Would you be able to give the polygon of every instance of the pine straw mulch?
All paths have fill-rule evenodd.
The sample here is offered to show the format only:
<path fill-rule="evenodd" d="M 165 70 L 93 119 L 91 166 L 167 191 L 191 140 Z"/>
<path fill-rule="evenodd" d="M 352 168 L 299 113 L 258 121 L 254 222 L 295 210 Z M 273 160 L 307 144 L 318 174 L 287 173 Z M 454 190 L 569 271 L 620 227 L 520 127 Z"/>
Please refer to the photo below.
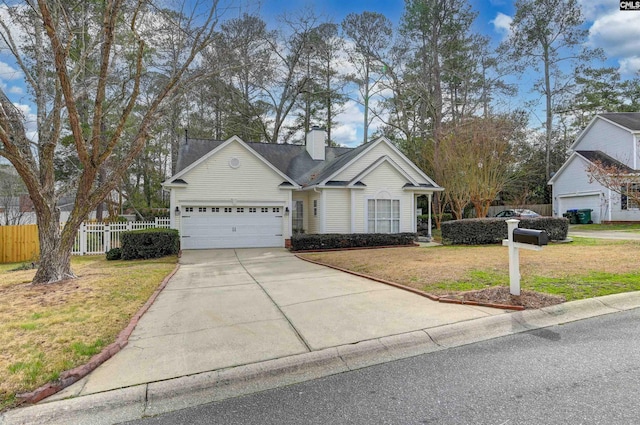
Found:
<path fill-rule="evenodd" d="M 510 295 L 510 287 L 501 286 L 497 286 L 484 289 L 447 294 L 446 298 L 483 303 L 507 305 L 514 306 L 521 306 L 527 309 L 536 309 L 550 306 L 562 303 L 566 301 L 565 297 L 556 295 L 546 294 L 528 290 L 521 290 L 521 296 Z"/>

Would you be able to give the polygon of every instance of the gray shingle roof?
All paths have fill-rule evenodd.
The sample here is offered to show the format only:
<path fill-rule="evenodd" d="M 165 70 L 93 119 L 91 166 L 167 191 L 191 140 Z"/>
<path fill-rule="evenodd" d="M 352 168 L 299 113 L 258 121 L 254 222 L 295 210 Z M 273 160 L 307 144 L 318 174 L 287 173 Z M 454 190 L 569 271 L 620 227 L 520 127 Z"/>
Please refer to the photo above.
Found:
<path fill-rule="evenodd" d="M 304 145 L 257 143 L 248 142 L 246 144 L 280 171 L 301 185 L 306 186 L 321 182 L 337 171 L 365 149 L 368 145 L 362 145 L 356 148 L 338 147 L 325 147 L 325 161 L 313 160 L 307 151 Z M 221 145 L 224 141 L 201 139 L 188 139 L 179 149 L 177 164 L 177 172 L 180 172 L 214 149 Z"/>
<path fill-rule="evenodd" d="M 634 170 L 623 163 L 615 159 L 601 151 L 598 150 L 594 151 L 582 151 L 576 151 L 576 152 L 591 162 L 599 162 L 605 167 L 615 167 L 622 172 L 634 172 Z"/>
<path fill-rule="evenodd" d="M 602 113 L 598 115 L 620 125 L 630 130 L 635 131 L 640 131 L 640 112 L 630 112 L 626 113 Z"/>

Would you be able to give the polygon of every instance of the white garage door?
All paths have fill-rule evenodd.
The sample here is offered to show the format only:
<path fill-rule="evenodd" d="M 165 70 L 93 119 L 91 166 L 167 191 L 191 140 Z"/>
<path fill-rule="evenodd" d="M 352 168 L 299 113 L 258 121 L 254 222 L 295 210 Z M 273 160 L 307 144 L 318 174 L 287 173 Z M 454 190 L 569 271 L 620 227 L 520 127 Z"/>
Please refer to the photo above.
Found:
<path fill-rule="evenodd" d="M 283 246 L 282 231 L 282 208 L 261 206 L 251 207 L 221 207 L 185 206 L 181 217 L 182 229 L 181 245 L 182 249 L 235 248 L 260 247 L 272 247 Z"/>
<path fill-rule="evenodd" d="M 559 198 L 559 214 L 561 215 L 570 209 L 592 209 L 591 216 L 591 220 L 595 223 L 600 223 L 601 217 L 601 204 L 599 195 L 585 195 L 581 196 L 563 197 Z"/>

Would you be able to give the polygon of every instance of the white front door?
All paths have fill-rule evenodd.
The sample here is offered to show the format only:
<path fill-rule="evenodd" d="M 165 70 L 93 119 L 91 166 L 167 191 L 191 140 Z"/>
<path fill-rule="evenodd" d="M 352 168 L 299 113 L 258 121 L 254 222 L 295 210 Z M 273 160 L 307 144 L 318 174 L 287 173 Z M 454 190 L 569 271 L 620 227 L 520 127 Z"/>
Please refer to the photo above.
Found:
<path fill-rule="evenodd" d="M 284 246 L 283 236 L 283 207 L 268 207 L 264 206 L 246 207 L 208 207 L 194 205 L 182 207 L 182 220 L 181 249 L 236 248 L 261 247 L 277 247 Z"/>

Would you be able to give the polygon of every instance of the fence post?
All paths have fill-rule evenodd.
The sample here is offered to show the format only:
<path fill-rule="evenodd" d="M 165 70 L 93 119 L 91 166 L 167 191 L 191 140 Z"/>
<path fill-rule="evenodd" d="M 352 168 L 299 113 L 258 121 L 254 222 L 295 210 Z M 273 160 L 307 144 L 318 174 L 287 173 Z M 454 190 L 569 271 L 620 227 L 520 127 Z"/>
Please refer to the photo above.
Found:
<path fill-rule="evenodd" d="M 107 222 L 104 225 L 104 230 L 103 234 L 104 240 L 103 238 L 104 244 L 104 253 L 108 252 L 111 248 L 111 241 L 110 226 Z"/>
<path fill-rule="evenodd" d="M 86 225 L 84 222 L 81 224 L 80 233 L 80 255 L 84 255 L 87 251 L 87 236 Z"/>

